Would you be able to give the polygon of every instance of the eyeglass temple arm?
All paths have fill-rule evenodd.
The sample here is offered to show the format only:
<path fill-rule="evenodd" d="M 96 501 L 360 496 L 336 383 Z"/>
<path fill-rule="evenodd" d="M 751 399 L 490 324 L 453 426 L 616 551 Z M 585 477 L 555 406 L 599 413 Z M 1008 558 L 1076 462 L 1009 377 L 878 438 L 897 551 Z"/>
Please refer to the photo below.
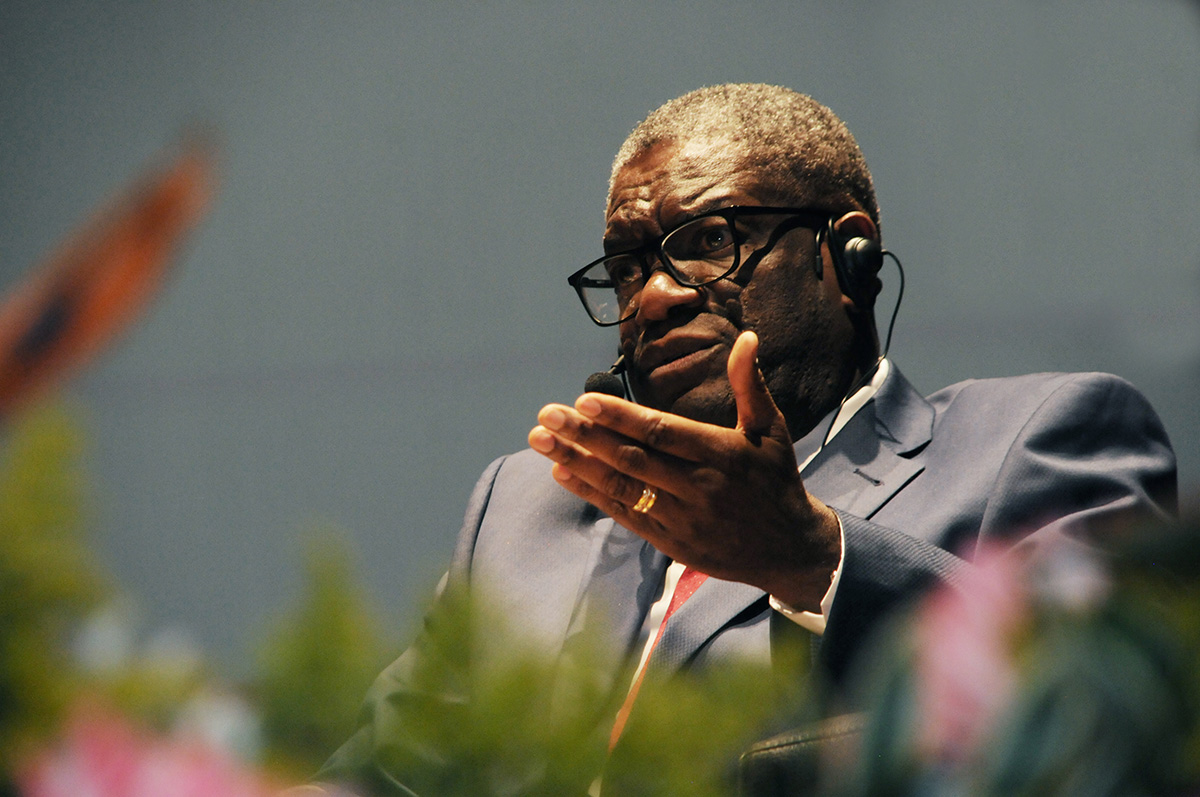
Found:
<path fill-rule="evenodd" d="M 777 226 L 763 246 L 753 252 L 739 268 L 747 267 L 754 268 L 778 243 L 782 237 L 796 228 L 807 226 L 806 218 L 798 216 L 790 220 L 783 222 Z M 820 235 L 821 231 L 817 230 L 818 251 L 815 257 L 818 263 L 817 268 L 821 268 L 820 263 L 819 244 L 821 239 Z M 818 271 L 818 279 L 820 276 L 820 271 Z"/>

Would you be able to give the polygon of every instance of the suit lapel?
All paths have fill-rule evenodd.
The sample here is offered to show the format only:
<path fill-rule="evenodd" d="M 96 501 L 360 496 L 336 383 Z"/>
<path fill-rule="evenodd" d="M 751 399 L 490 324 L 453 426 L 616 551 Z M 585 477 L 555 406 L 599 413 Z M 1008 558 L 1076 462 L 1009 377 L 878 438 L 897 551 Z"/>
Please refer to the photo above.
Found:
<path fill-rule="evenodd" d="M 595 661 L 590 662 L 597 671 L 610 671 L 615 675 L 622 668 L 624 660 L 644 621 L 645 616 L 660 590 L 669 560 L 637 535 L 602 515 L 596 522 L 595 535 L 567 629 L 564 651 L 569 655 L 581 644 L 590 658 L 602 655 L 613 659 L 602 667 Z"/>
<path fill-rule="evenodd" d="M 600 522 L 609 524 L 607 531 L 596 538 L 589 563 L 590 575 L 581 586 L 562 652 L 569 657 L 586 648 L 594 666 L 596 655 L 613 656 L 596 670 L 619 673 L 623 660 L 637 636 L 650 606 L 658 596 L 670 560 L 632 532 L 604 517 Z M 655 671 L 665 674 L 679 669 L 712 637 L 752 605 L 766 600 L 765 592 L 749 585 L 708 578 L 692 597 L 678 609 L 668 624 L 652 658 Z M 614 645 L 598 652 L 591 646 L 596 639 L 610 639 Z"/>
<path fill-rule="evenodd" d="M 861 409 L 827 446 L 822 449 L 803 472 L 805 486 L 814 495 L 829 505 L 863 518 L 869 518 L 925 468 L 918 455 L 931 439 L 934 411 L 892 364 L 892 371 L 876 396 Z M 826 428 L 824 420 L 818 428 Z"/>
<path fill-rule="evenodd" d="M 876 395 L 811 462 L 803 474 L 806 487 L 824 502 L 867 519 L 924 469 L 917 456 L 930 440 L 934 411 L 892 364 L 892 372 Z M 669 560 L 630 531 L 605 517 L 598 518 L 585 581 L 581 583 L 567 638 L 601 632 L 621 646 L 620 655 L 626 654 L 659 590 Z M 720 630 L 766 597 L 764 592 L 749 585 L 710 578 L 679 608 L 666 629 L 652 659 L 655 670 L 665 675 L 679 669 Z"/>
<path fill-rule="evenodd" d="M 662 637 L 651 658 L 654 670 L 662 675 L 673 673 L 681 667 L 711 638 L 755 603 L 765 602 L 766 596 L 762 590 L 746 584 L 709 578 L 697 590 L 675 613 L 667 623 Z"/>

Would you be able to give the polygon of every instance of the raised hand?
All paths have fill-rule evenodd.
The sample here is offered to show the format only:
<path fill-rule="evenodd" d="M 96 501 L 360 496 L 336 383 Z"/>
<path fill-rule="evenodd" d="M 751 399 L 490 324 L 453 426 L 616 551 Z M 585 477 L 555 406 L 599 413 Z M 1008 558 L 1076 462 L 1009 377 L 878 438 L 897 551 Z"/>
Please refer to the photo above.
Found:
<path fill-rule="evenodd" d="M 753 332 L 742 332 L 732 348 L 727 368 L 737 407 L 737 426 L 729 429 L 646 408 L 611 396 L 587 392 L 570 407 L 556 403 L 543 407 L 529 436 L 530 446 L 554 461 L 553 476 L 560 484 L 638 534 L 672 558 L 715 577 L 752 584 L 796 608 L 817 611 L 840 557 L 840 531 L 835 513 L 804 490 L 784 418 L 773 401 L 757 365 L 758 340 Z"/>

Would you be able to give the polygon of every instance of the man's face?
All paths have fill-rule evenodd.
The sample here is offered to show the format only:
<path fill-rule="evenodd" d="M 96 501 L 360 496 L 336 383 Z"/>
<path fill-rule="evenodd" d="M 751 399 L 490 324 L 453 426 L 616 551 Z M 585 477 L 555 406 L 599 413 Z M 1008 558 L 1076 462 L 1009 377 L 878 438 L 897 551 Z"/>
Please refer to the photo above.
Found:
<path fill-rule="evenodd" d="M 737 412 L 725 368 L 733 341 L 742 330 L 754 330 L 760 338 L 759 362 L 774 399 L 784 414 L 793 438 L 803 435 L 840 401 L 854 376 L 853 330 L 831 265 L 826 261 L 823 280 L 816 278 L 813 259 L 817 256 L 814 232 L 801 227 L 786 233 L 758 264 L 700 288 L 683 288 L 661 268 L 653 273 L 642 290 L 636 314 L 620 325 L 620 339 L 633 392 L 641 404 L 706 422 L 734 426 Z M 746 163 L 742 145 L 707 141 L 659 144 L 621 168 L 614 181 L 607 213 L 605 250 L 617 253 L 653 240 L 699 214 L 734 205 L 786 205 Z M 774 225 L 784 218 L 760 217 L 745 220 L 756 225 Z"/>

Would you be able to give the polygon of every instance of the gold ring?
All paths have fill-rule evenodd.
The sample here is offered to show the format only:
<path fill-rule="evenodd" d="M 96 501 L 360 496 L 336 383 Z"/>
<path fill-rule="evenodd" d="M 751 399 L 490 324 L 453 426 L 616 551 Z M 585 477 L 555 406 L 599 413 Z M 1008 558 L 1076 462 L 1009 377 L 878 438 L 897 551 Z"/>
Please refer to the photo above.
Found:
<path fill-rule="evenodd" d="M 657 497 L 657 491 L 652 487 L 646 484 L 638 501 L 631 507 L 632 511 L 644 514 L 648 513 L 655 504 Z"/>

